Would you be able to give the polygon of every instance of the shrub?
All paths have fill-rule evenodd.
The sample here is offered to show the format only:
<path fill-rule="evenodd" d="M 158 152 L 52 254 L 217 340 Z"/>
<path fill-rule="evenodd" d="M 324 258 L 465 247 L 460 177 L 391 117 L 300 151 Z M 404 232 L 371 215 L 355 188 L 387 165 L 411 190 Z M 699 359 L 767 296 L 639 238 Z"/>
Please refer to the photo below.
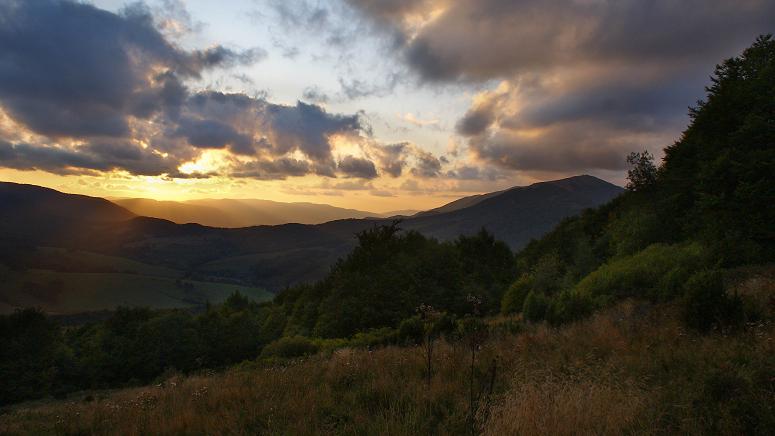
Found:
<path fill-rule="evenodd" d="M 424 326 L 422 321 L 419 316 L 413 316 L 413 317 L 405 319 L 399 324 L 398 332 L 397 336 L 400 343 L 407 343 L 418 344 L 422 342 L 424 337 Z"/>
<path fill-rule="evenodd" d="M 396 330 L 388 327 L 383 327 L 383 328 L 368 330 L 370 331 L 356 333 L 349 342 L 352 346 L 361 347 L 368 347 L 384 345 L 395 342 L 397 333 Z"/>
<path fill-rule="evenodd" d="M 684 282 L 691 272 L 703 268 L 708 262 L 708 257 L 699 244 L 686 244 L 674 245 L 654 244 L 633 255 L 616 258 L 589 274 L 576 285 L 575 292 L 598 300 L 598 297 L 614 297 L 614 299 L 630 297 L 637 297 L 658 300 L 668 299 L 674 296 L 664 291 L 661 286 L 676 288 L 675 284 Z"/>
<path fill-rule="evenodd" d="M 551 300 L 546 311 L 546 319 L 553 325 L 558 325 L 579 320 L 588 316 L 594 310 L 594 305 L 589 296 L 579 294 L 573 291 L 565 290 Z"/>
<path fill-rule="evenodd" d="M 501 304 L 501 312 L 504 314 L 518 313 L 522 311 L 525 299 L 531 290 L 533 285 L 533 280 L 531 276 L 527 274 L 524 274 L 512 284 L 504 294 Z"/>
<path fill-rule="evenodd" d="M 729 298 L 724 291 L 722 271 L 717 270 L 705 270 L 694 274 L 685 284 L 685 295 L 682 304 L 684 322 L 690 327 L 702 332 L 706 332 L 717 326 L 732 325 L 739 323 L 743 317 L 741 300 L 736 297 Z"/>
<path fill-rule="evenodd" d="M 273 357 L 288 358 L 305 356 L 314 354 L 318 351 L 318 347 L 308 338 L 301 336 L 282 337 L 281 338 L 269 344 L 262 350 L 261 357 L 266 358 Z"/>
<path fill-rule="evenodd" d="M 538 322 L 544 320 L 546 317 L 547 310 L 549 306 L 549 302 L 544 293 L 532 291 L 526 297 L 523 308 L 523 315 L 526 320 L 532 322 Z"/>

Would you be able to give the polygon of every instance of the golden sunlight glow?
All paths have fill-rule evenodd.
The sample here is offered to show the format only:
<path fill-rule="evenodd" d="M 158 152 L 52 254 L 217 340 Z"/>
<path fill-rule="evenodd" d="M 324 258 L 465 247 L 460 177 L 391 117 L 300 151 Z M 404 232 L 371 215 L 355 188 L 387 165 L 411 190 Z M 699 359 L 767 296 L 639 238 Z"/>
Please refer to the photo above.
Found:
<path fill-rule="evenodd" d="M 181 173 L 190 175 L 193 174 L 205 174 L 213 172 L 225 167 L 229 161 L 231 155 L 224 150 L 206 150 L 200 154 L 200 155 L 197 159 L 182 164 L 177 168 Z"/>
<path fill-rule="evenodd" d="M 329 139 L 329 143 L 331 144 L 335 158 L 339 160 L 347 156 L 352 156 L 362 158 L 364 155 L 362 144 L 358 141 L 351 137 L 346 135 L 332 135 Z"/>
<path fill-rule="evenodd" d="M 438 2 L 433 2 L 427 7 L 409 14 L 404 15 L 403 20 L 404 29 L 406 30 L 409 35 L 409 39 L 412 40 L 427 26 L 435 21 L 448 10 L 448 5 L 443 1 L 436 1 Z"/>

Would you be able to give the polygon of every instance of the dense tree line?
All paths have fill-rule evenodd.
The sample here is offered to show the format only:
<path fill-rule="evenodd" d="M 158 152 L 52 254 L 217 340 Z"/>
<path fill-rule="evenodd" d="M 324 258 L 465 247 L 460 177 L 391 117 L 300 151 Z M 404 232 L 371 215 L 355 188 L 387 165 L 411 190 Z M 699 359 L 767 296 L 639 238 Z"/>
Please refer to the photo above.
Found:
<path fill-rule="evenodd" d="M 87 388 L 103 388 L 150 382 L 168 371 L 189 372 L 226 366 L 263 355 L 285 357 L 304 354 L 317 348 L 307 337 L 341 338 L 355 344 L 375 344 L 416 339 L 424 333 L 412 329 L 416 308 L 422 304 L 431 305 L 448 314 L 444 322 L 453 327 L 449 317 L 465 315 L 471 309 L 466 297 L 476 294 L 489 314 L 497 312 L 504 291 L 516 276 L 516 264 L 509 248 L 486 232 L 442 243 L 413 232 L 401 231 L 397 222 L 391 225 L 374 227 L 358 234 L 358 245 L 351 254 L 337 263 L 326 278 L 317 283 L 289 288 L 280 293 L 274 302 L 257 304 L 236 293 L 221 306 L 210 306 L 200 315 L 186 310 L 153 311 L 146 308 L 118 308 L 107 320 L 68 327 L 62 327 L 37 309 L 26 309 L 0 318 L 0 372 L 4 381 L 0 390 L 0 404 L 48 395 L 56 395 Z"/>
<path fill-rule="evenodd" d="M 531 243 L 516 256 L 521 278 L 511 285 L 502 302 L 503 313 L 524 313 L 525 318 L 559 323 L 574 320 L 615 299 L 627 297 L 647 298 L 658 301 L 680 298 L 686 305 L 687 322 L 704 329 L 712 328 L 712 321 L 732 321 L 741 319 L 740 301 L 717 290 L 722 287 L 724 269 L 752 263 L 762 263 L 775 259 L 775 42 L 771 36 L 762 36 L 740 56 L 725 61 L 717 67 L 705 99 L 690 109 L 691 123 L 677 142 L 666 148 L 663 162 L 658 167 L 648 152 L 631 154 L 629 158 L 628 191 L 608 204 L 565 220 L 548 235 Z"/>
<path fill-rule="evenodd" d="M 516 276 L 516 265 L 510 249 L 484 230 L 473 236 L 462 236 L 453 242 L 439 242 L 412 231 L 400 231 L 398 223 L 369 229 L 358 234 L 358 245 L 347 257 L 336 264 L 326 278 L 313 285 L 290 288 L 280 293 L 274 301 L 282 308 L 288 319 L 287 332 L 301 335 L 327 337 L 348 337 L 359 331 L 395 325 L 412 314 L 420 304 L 428 304 L 438 309 L 462 316 L 470 308 L 466 300 L 468 295 L 476 295 L 483 299 L 485 310 L 490 313 L 497 312 L 504 291 Z"/>
<path fill-rule="evenodd" d="M 0 373 L 4 377 L 0 387 L 0 404 L 4 404 L 48 395 L 58 395 L 81 389 L 114 387 L 149 382 L 169 370 L 188 372 L 206 368 L 215 368 L 257 357 L 262 346 L 279 336 L 278 332 L 260 324 L 270 318 L 271 307 L 250 302 L 240 294 L 234 294 L 221 306 L 208 308 L 204 313 L 196 315 L 186 310 L 153 311 L 146 308 L 118 308 L 107 320 L 68 327 L 62 326 L 37 309 L 24 309 L 7 316 L 0 316 Z"/>

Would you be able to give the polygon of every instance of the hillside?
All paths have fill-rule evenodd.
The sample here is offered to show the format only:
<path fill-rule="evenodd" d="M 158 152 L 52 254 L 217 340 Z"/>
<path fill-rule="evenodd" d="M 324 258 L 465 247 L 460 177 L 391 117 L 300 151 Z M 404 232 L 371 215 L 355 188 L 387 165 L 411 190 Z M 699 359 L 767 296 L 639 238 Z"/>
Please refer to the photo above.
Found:
<path fill-rule="evenodd" d="M 473 234 L 483 227 L 515 250 L 521 249 L 532 239 L 539 237 L 550 230 L 564 218 L 575 215 L 586 209 L 596 207 L 609 201 L 621 193 L 624 189 L 592 176 L 585 175 L 554 181 L 537 183 L 526 187 L 517 187 L 506 190 L 478 196 L 464 198 L 406 220 L 405 227 L 442 240 L 453 239 L 461 234 L 468 235 Z"/>
<path fill-rule="evenodd" d="M 351 209 L 340 208 L 324 204 L 306 203 L 288 203 L 254 199 L 204 199 L 184 201 L 158 201 L 149 199 L 133 198 L 131 199 L 113 199 L 112 201 L 138 215 L 159 218 L 182 224 L 189 223 L 197 223 L 205 226 L 234 228 L 264 225 L 277 225 L 289 223 L 318 224 L 339 219 L 381 217 L 382 214 Z"/>
<path fill-rule="evenodd" d="M 251 361 L 217 374 L 167 375 L 153 385 L 111 391 L 87 390 L 60 400 L 43 400 L 6 408 L 0 416 L 0 433 L 9 434 L 215 434 L 468 434 L 500 435 L 589 434 L 738 434 L 765 435 L 775 424 L 771 374 L 775 368 L 772 323 L 729 335 L 702 336 L 685 331 L 673 306 L 627 302 L 606 310 L 585 321 L 559 329 L 520 324 L 518 320 L 503 319 L 491 321 L 493 333 L 476 355 L 474 387 L 477 394 L 475 420 L 470 420 L 470 353 L 465 345 L 452 341 L 440 341 L 434 349 L 434 374 L 429 385 L 425 378 L 426 360 L 421 346 L 327 349 L 313 357 Z"/>
<path fill-rule="evenodd" d="M 144 217 L 135 217 L 129 212 L 102 199 L 91 199 L 96 203 L 120 212 L 118 221 L 93 220 L 87 216 L 78 220 L 84 210 L 79 202 L 69 203 L 69 199 L 82 200 L 82 196 L 71 196 L 42 188 L 37 188 L 46 195 L 28 197 L 26 209 L 0 208 L 0 221 L 8 223 L 6 229 L 0 232 L 0 237 L 21 239 L 26 245 L 64 247 L 128 258 L 147 263 L 189 272 L 193 279 L 239 283 L 275 291 L 296 283 L 320 279 L 336 261 L 355 247 L 355 233 L 379 224 L 390 223 L 391 219 L 356 219 L 338 220 L 316 225 L 290 224 L 229 229 L 208 227 L 197 224 L 176 224 L 170 221 Z M 484 227 L 515 250 L 523 246 L 531 239 L 539 237 L 563 219 L 611 199 L 621 192 L 621 188 L 590 176 L 580 176 L 558 181 L 546 182 L 499 192 L 469 207 L 431 215 L 405 218 L 401 226 L 443 240 L 451 240 L 461 235 L 472 235 Z M 6 190 L 11 191 L 18 185 L 8 184 Z M 33 206 L 38 201 L 45 204 Z"/>

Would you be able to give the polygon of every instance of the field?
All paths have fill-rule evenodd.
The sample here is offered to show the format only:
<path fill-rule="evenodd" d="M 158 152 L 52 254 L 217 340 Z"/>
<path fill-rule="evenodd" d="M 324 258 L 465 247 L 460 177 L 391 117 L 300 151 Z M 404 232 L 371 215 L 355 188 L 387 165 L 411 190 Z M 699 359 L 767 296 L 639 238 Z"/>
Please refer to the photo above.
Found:
<path fill-rule="evenodd" d="M 770 322 L 760 322 L 735 333 L 725 332 L 702 336 L 686 331 L 678 319 L 676 306 L 627 301 L 581 322 L 557 329 L 541 325 L 524 325 L 513 319 L 492 319 L 493 333 L 476 355 L 474 385 L 470 385 L 470 349 L 462 342 L 440 342 L 433 353 L 433 377 L 428 385 L 425 378 L 425 357 L 422 347 L 386 347 L 373 350 L 347 348 L 323 352 L 305 359 L 248 362 L 222 373 L 164 377 L 157 385 L 113 391 L 83 392 L 61 401 L 47 400 L 13 406 L 0 415 L 0 434 L 375 434 L 489 434 L 767 434 L 775 425 L 775 332 Z M 471 409 L 471 391 L 477 399 L 475 408 Z"/>
<path fill-rule="evenodd" d="M 123 258 L 80 251 L 71 251 L 58 248 L 42 247 L 35 251 L 34 263 L 42 268 L 31 268 L 15 272 L 0 265 L 0 278 L 2 282 L 2 291 L 0 295 L 0 313 L 9 313 L 17 307 L 40 307 L 51 314 L 65 314 L 112 309 L 120 305 L 129 306 L 146 306 L 159 309 L 203 305 L 206 301 L 220 303 L 233 292 L 238 291 L 258 301 L 264 301 L 272 298 L 272 294 L 261 289 L 247 286 L 182 279 L 184 273 L 172 269 L 146 264 Z"/>

